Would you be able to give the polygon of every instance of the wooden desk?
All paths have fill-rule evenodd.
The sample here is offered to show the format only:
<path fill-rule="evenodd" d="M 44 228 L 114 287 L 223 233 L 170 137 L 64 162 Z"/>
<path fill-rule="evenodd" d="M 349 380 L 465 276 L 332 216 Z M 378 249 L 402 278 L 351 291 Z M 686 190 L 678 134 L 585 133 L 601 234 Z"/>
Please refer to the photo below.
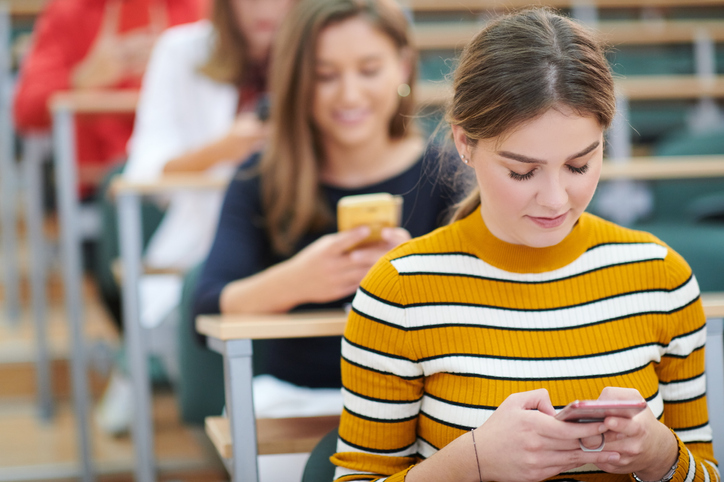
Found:
<path fill-rule="evenodd" d="M 9 9 L 12 16 L 29 16 L 34 17 L 40 14 L 45 6 L 50 0 L 5 0 L 9 5 Z"/>
<path fill-rule="evenodd" d="M 264 425 L 269 423 L 255 420 L 253 405 L 252 339 L 297 338 L 320 336 L 340 336 L 343 332 L 348 316 L 341 310 L 272 315 L 199 316 L 196 322 L 197 331 L 207 336 L 208 346 L 223 355 L 226 402 L 228 421 L 216 419 L 209 420 L 207 428 L 212 439 L 222 455 L 231 455 L 224 458 L 233 481 L 258 481 L 257 454 L 266 450 L 261 434 L 269 428 Z M 311 439 L 317 439 L 327 433 L 330 419 L 320 418 L 321 429 L 311 437 L 302 437 L 308 441 L 299 443 L 308 445 Z M 292 423 L 282 429 L 285 434 L 299 432 Z"/>
<path fill-rule="evenodd" d="M 181 191 L 219 191 L 225 188 L 228 180 L 202 175 L 174 174 L 165 176 L 153 182 L 131 182 L 119 175 L 111 182 L 110 193 L 116 198 L 119 224 L 119 240 L 121 260 L 120 267 L 115 270 L 121 274 L 125 336 L 134 393 L 134 410 L 133 431 L 136 460 L 136 480 L 147 482 L 154 479 L 155 459 L 153 452 L 153 430 L 151 412 L 151 382 L 148 375 L 146 337 L 140 322 L 140 303 L 139 282 L 143 271 L 142 262 L 142 233 L 140 211 L 141 198 L 148 195 L 165 194 Z M 117 105 L 122 106 L 124 100 L 119 98 Z"/>
<path fill-rule="evenodd" d="M 73 395 L 78 429 L 79 457 L 82 465 L 83 481 L 90 482 L 93 478 L 92 456 L 89 417 L 91 411 L 88 405 L 90 400 L 87 381 L 86 359 L 84 351 L 83 322 L 81 238 L 79 226 L 78 173 L 76 159 L 74 115 L 79 114 L 98 114 L 102 113 L 133 114 L 139 94 L 131 91 L 104 91 L 82 92 L 59 92 L 51 98 L 49 105 L 53 120 L 52 133 L 57 192 L 57 203 L 59 211 L 61 256 L 63 263 L 63 280 L 67 317 L 70 328 Z M 148 482 L 153 478 L 148 466 L 153 466 L 153 444 L 147 445 L 137 435 L 147 429 L 143 426 L 140 431 L 134 428 L 134 442 L 137 464 L 137 480 Z M 42 223 L 42 213 L 29 214 L 28 223 Z M 138 349 L 129 343 L 129 351 L 133 352 Z M 136 405 L 135 410 L 143 412 L 144 408 Z"/>

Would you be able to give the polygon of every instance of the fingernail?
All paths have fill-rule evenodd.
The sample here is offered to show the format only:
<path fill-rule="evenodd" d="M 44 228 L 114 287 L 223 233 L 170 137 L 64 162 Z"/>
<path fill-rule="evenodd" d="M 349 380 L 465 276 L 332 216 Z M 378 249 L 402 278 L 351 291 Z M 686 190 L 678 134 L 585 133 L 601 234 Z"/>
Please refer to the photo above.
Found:
<path fill-rule="evenodd" d="M 598 428 L 599 432 L 601 432 L 602 433 L 607 431 L 608 429 L 605 424 L 600 424 Z"/>

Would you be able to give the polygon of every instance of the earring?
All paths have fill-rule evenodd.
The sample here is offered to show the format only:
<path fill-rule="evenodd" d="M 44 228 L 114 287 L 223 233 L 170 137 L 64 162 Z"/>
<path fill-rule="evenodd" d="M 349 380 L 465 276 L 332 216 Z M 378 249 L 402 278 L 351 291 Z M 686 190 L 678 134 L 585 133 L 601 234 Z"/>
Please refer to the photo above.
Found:
<path fill-rule="evenodd" d="M 463 155 L 460 156 L 462 161 L 467 165 L 469 162 L 467 158 Z"/>
<path fill-rule="evenodd" d="M 407 83 L 403 83 L 398 85 L 397 91 L 399 96 L 402 97 L 406 97 L 410 95 L 411 91 L 410 87 Z"/>

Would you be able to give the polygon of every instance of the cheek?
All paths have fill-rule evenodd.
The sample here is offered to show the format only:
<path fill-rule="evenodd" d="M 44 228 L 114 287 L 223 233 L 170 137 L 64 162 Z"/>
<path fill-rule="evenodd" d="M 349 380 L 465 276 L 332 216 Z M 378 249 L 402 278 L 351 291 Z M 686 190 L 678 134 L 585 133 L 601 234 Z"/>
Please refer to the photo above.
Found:
<path fill-rule="evenodd" d="M 324 118 L 329 115 L 329 108 L 331 101 L 331 99 L 334 95 L 334 88 L 332 84 L 328 83 L 319 83 L 314 90 L 314 97 L 312 103 L 312 115 L 315 121 L 315 122 Z"/>
<path fill-rule="evenodd" d="M 478 184 L 481 191 L 481 197 L 487 205 L 501 213 L 510 213 L 519 210 L 528 205 L 531 195 L 529 194 L 530 188 L 530 181 L 519 182 L 513 181 L 503 174 L 484 170 L 480 171 L 476 170 L 476 174 L 479 180 Z"/>
<path fill-rule="evenodd" d="M 594 195 L 598 182 L 598 176 L 586 176 L 586 179 L 575 184 L 571 191 L 571 196 L 580 204 L 588 205 Z"/>

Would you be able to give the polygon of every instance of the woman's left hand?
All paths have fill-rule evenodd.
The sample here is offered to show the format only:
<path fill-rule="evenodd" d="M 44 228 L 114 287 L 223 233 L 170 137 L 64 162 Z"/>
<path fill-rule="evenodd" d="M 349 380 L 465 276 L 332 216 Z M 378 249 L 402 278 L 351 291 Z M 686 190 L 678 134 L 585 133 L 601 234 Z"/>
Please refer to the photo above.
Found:
<path fill-rule="evenodd" d="M 650 409 L 646 409 L 632 418 L 612 417 L 607 417 L 603 423 L 608 430 L 605 434 L 605 450 L 618 452 L 620 456 L 619 461 L 597 465 L 604 472 L 623 474 L 635 472 L 640 479 L 650 481 L 660 480 L 671 469 L 678 457 L 678 444 L 676 438 L 667 426 L 658 421 Z M 644 400 L 637 390 L 617 387 L 605 387 L 598 400 Z M 594 447 L 600 444 L 599 436 L 581 440 L 585 447 Z"/>

